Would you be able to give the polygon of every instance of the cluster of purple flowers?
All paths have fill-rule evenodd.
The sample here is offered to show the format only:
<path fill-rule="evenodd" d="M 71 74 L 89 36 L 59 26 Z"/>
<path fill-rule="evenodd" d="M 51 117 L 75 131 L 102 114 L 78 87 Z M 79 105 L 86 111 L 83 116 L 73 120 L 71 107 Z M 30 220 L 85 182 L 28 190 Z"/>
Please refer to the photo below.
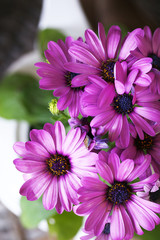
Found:
<path fill-rule="evenodd" d="M 98 37 L 91 29 L 85 30 L 85 42 L 80 37 L 77 41 L 71 37 L 67 37 L 65 43 L 61 39 L 56 43 L 52 41 L 48 43 L 48 48 L 45 52 L 47 62 L 36 63 L 38 74 L 41 78 L 39 84 L 41 89 L 54 90 L 53 95 L 58 98 L 57 107 L 61 112 L 68 107 L 70 118 L 69 122 L 71 129 L 66 136 L 64 125 L 58 121 L 54 124 L 46 123 L 41 131 L 35 129 L 30 132 L 30 141 L 24 143 L 18 142 L 14 145 L 14 149 L 22 157 L 14 160 L 14 164 L 19 171 L 23 172 L 25 181 L 20 190 L 20 194 L 32 201 L 43 195 L 42 199 L 44 207 L 48 210 L 55 208 L 60 215 L 64 210 L 69 211 L 73 210 L 75 214 L 87 217 L 84 227 L 85 236 L 80 239 L 90 239 L 95 236 L 96 240 L 127 240 L 132 239 L 135 231 L 139 236 L 143 234 L 142 228 L 151 231 L 160 223 L 160 219 L 156 213 L 160 213 L 160 206 L 157 202 L 159 197 L 160 159 L 160 27 L 152 35 L 150 27 L 138 28 L 128 34 L 122 39 L 121 29 L 117 26 L 112 26 L 106 35 L 103 25 L 99 22 L 98 29 Z"/>

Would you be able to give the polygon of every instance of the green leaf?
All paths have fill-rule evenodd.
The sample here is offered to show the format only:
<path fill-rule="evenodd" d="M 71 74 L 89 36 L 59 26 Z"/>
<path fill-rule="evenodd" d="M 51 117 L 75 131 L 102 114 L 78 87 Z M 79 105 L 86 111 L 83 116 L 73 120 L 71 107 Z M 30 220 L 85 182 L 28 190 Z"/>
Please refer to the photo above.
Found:
<path fill-rule="evenodd" d="M 47 219 L 52 216 L 56 213 L 56 211 L 55 209 L 48 211 L 45 209 L 44 208 L 42 202 L 42 198 L 39 199 L 35 201 L 29 201 L 25 198 L 27 197 L 22 197 L 20 203 L 21 208 L 22 212 L 21 217 L 21 221 L 24 226 L 24 227 L 29 228 L 33 228 L 37 227 L 37 226 L 42 220 Z"/>
<path fill-rule="evenodd" d="M 7 76 L 4 78 L 0 85 L 0 116 L 9 119 L 26 120 L 31 124 L 38 123 L 42 123 L 50 121 L 51 115 L 48 109 L 48 103 L 53 97 L 52 91 L 47 91 L 39 89 L 39 84 L 37 80 L 33 77 L 29 75 L 25 74 L 15 73 L 15 74 Z"/>
<path fill-rule="evenodd" d="M 72 212 L 68 212 L 64 211 L 63 213 L 59 215 L 59 214 L 52 216 L 54 217 L 48 220 L 49 232 L 53 235 L 57 234 L 58 240 L 69 240 L 73 238 L 76 234 L 82 225 L 83 217 L 78 216 L 76 215 Z M 56 221 L 51 221 L 54 219 Z"/>
<path fill-rule="evenodd" d="M 160 225 L 159 225 L 157 226 L 156 226 L 154 230 L 150 231 L 144 230 L 143 228 L 144 234 L 143 235 L 139 235 L 135 234 L 135 235 L 137 238 L 137 239 L 141 240 L 139 239 L 146 240 L 158 240 L 160 237 Z"/>
<path fill-rule="evenodd" d="M 63 33 L 56 29 L 52 29 L 48 28 L 47 29 L 39 31 L 38 38 L 38 43 L 40 50 L 42 56 L 45 57 L 44 54 L 44 52 L 47 48 L 47 44 L 49 41 L 53 41 L 57 42 L 60 39 L 64 41 L 65 41 L 66 36 Z"/>

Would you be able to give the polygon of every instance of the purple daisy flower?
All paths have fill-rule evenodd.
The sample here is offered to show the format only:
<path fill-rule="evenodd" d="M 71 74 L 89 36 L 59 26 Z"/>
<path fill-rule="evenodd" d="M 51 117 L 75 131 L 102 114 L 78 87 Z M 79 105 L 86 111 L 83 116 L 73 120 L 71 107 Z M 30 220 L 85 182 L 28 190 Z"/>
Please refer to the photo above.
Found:
<path fill-rule="evenodd" d="M 70 211 L 72 210 L 72 205 L 78 203 L 77 194 L 77 190 L 80 186 L 80 177 L 90 175 L 96 177 L 95 162 L 97 158 L 97 153 L 90 153 L 84 144 L 85 134 L 82 134 L 79 128 L 70 130 L 66 136 L 64 125 L 58 121 L 53 125 L 47 122 L 42 130 L 33 129 L 30 133 L 30 139 L 32 140 L 25 143 L 18 142 L 14 145 L 14 149 L 22 158 L 14 159 L 14 164 L 19 171 L 23 172 L 25 181 L 20 190 L 20 194 L 27 197 L 28 200 L 33 201 L 39 198 L 43 193 L 43 199 L 42 199 L 44 207 L 48 210 L 56 208 L 57 212 L 61 214 L 63 210 Z"/>
<path fill-rule="evenodd" d="M 72 63 L 76 62 L 75 58 L 69 55 L 68 50 L 71 45 L 74 41 L 71 37 L 67 37 L 65 43 L 61 39 L 56 43 L 51 40 L 48 44 L 48 48 L 45 52 L 45 56 L 49 63 L 41 62 L 35 64 L 38 68 L 37 73 L 41 78 L 39 82 L 40 88 L 47 90 L 54 90 L 54 96 L 59 98 L 57 105 L 58 109 L 62 111 L 68 107 L 70 116 L 77 117 L 79 113 L 83 114 L 81 107 L 79 103 L 84 89 L 84 84 L 77 88 L 72 85 L 72 80 L 77 78 L 80 82 L 82 77 L 85 78 L 85 74 L 79 74 L 75 72 L 71 72 L 63 65 L 68 62 Z M 80 42 L 82 39 L 77 40 Z"/>
<path fill-rule="evenodd" d="M 109 154 L 103 151 L 99 152 L 99 159 L 96 163 L 97 171 L 101 177 L 106 181 L 104 182 L 92 177 L 85 177 L 81 179 L 82 186 L 78 191 L 80 204 L 75 207 L 74 208 L 75 213 L 79 215 L 88 215 L 84 227 L 86 231 L 94 231 L 95 236 L 99 236 L 102 233 L 109 218 L 111 216 L 110 233 L 112 239 L 120 239 L 118 240 L 127 239 L 132 239 L 135 231 L 139 235 L 143 234 L 141 227 L 149 231 L 153 230 L 160 222 L 160 218 L 154 213 L 160 213 L 160 205 L 141 198 L 136 195 L 136 192 L 140 192 L 143 191 L 144 184 L 151 183 L 155 183 L 159 176 L 158 174 L 154 174 L 142 181 L 132 183 L 136 179 L 147 169 L 150 163 L 150 156 L 146 155 L 145 161 L 139 166 L 135 166 L 133 160 L 127 159 L 121 163 L 117 154 L 113 153 Z"/>
<path fill-rule="evenodd" d="M 121 29 L 117 26 L 112 26 L 109 30 L 106 37 L 105 31 L 103 26 L 100 22 L 98 25 L 99 37 L 91 30 L 89 29 L 85 31 L 86 42 L 75 41 L 69 50 L 69 53 L 81 63 L 66 63 L 65 66 L 67 66 L 70 71 L 76 71 L 76 72 L 88 74 L 88 75 L 93 77 L 88 79 L 82 77 L 81 82 L 75 78 L 72 82 L 75 87 L 79 87 L 82 83 L 86 85 L 90 82 L 94 81 L 94 76 L 100 85 L 101 84 L 108 86 L 108 84 L 114 83 L 115 77 L 115 62 L 125 60 L 130 61 L 130 51 L 134 50 L 137 46 L 136 45 L 135 37 L 138 33 L 139 35 L 143 34 L 143 30 L 139 28 L 135 30 L 128 34 L 121 45 Z M 151 82 L 151 77 L 147 74 L 151 69 L 152 67 L 150 58 L 146 58 L 136 62 L 131 66 L 131 70 L 136 70 L 137 74 L 135 83 L 144 86 L 148 86 Z"/>
<path fill-rule="evenodd" d="M 157 28 L 154 32 L 152 37 L 152 34 L 150 28 L 147 26 L 145 26 L 144 29 L 144 34 L 142 35 L 138 35 L 137 33 L 136 39 L 135 37 L 137 44 L 137 48 L 131 53 L 136 57 L 136 61 L 138 59 L 142 59 L 148 57 L 150 57 L 152 61 L 152 68 L 151 72 L 154 73 L 154 78 L 150 86 L 153 93 L 157 93 L 157 91 L 160 95 L 160 50 L 159 52 L 160 46 L 160 28 Z"/>
<path fill-rule="evenodd" d="M 155 172 L 160 173 L 160 124 L 157 124 L 157 123 L 153 125 L 153 128 L 156 134 L 155 136 L 151 136 L 145 133 L 144 134 L 144 139 L 140 139 L 134 127 L 135 126 L 130 127 L 130 132 L 131 132 L 129 144 L 127 148 L 125 148 L 119 139 L 116 142 L 116 147 L 112 151 L 119 153 L 119 155 L 122 161 L 125 159 L 129 158 L 134 159 L 135 163 L 137 164 L 141 164 L 144 160 L 145 155 L 146 153 L 150 155 L 151 155 L 151 164 Z M 148 175 L 152 174 L 151 173 L 151 169 L 150 167 L 146 173 Z"/>
<path fill-rule="evenodd" d="M 117 85 L 118 94 L 114 91 L 112 85 L 102 88 L 95 82 L 94 84 L 90 84 L 86 89 L 81 101 L 86 115 L 95 116 L 91 122 L 91 127 L 97 127 L 104 126 L 107 132 L 109 130 L 109 141 L 115 141 L 120 135 L 120 139 L 124 146 L 127 147 L 129 143 L 130 135 L 129 124 L 128 117 L 132 121 L 139 135 L 140 139 L 143 139 L 144 137 L 143 131 L 149 135 L 154 137 L 155 133 L 154 130 L 150 123 L 148 123 L 148 120 L 155 122 L 160 122 L 160 110 L 159 94 L 152 94 L 148 88 L 137 86 L 130 91 L 131 87 L 130 83 L 134 80 L 135 72 L 133 71 L 127 76 L 127 69 L 123 67 L 125 65 L 118 62 L 117 61 L 116 65 L 119 69 L 117 79 L 123 80 L 123 84 L 119 84 L 120 82 Z"/>
<path fill-rule="evenodd" d="M 109 147 L 107 143 L 108 141 L 107 137 L 102 139 L 102 137 L 105 133 L 104 132 L 104 128 L 102 127 L 95 129 L 97 128 L 92 128 L 90 127 L 90 123 L 87 118 L 81 118 L 83 119 L 76 118 L 72 118 L 68 120 L 68 121 L 71 127 L 74 128 L 78 127 L 80 128 L 82 132 L 86 132 L 86 136 L 85 141 L 86 146 L 91 152 L 91 150 L 97 152 L 101 150 Z"/>

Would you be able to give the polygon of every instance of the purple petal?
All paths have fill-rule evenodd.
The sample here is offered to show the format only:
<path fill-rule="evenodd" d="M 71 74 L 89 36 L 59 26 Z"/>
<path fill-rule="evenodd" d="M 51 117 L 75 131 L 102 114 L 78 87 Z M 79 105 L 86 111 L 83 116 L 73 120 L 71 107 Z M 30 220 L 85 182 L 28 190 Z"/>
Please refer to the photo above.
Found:
<path fill-rule="evenodd" d="M 15 158 L 14 163 L 17 169 L 18 170 L 24 173 L 30 173 L 39 171 L 43 171 L 47 167 L 45 162 L 39 161 L 24 160 L 20 159 L 16 159 Z"/>
<path fill-rule="evenodd" d="M 59 194 L 60 200 L 62 205 L 66 211 L 71 211 L 72 207 L 72 205 L 68 197 L 67 193 L 67 189 L 65 189 L 65 187 L 64 180 L 65 182 L 64 176 L 61 176 L 58 183 L 59 184 L 58 187 Z"/>
<path fill-rule="evenodd" d="M 140 127 L 143 131 L 147 133 L 148 135 L 155 136 L 155 133 L 153 129 L 149 123 L 148 125 L 148 122 L 144 120 L 144 119 L 134 112 L 132 113 L 130 113 L 129 117 L 130 117 L 135 126 L 136 126 Z M 133 109 L 137 108 L 141 108 L 139 107 L 136 107 Z"/>
<path fill-rule="evenodd" d="M 109 106 L 112 102 L 115 95 L 115 90 L 113 84 L 107 84 L 109 85 L 105 87 L 101 92 L 99 96 L 97 104 L 99 108 L 103 108 L 103 106 L 107 106 L 107 105 Z"/>
<path fill-rule="evenodd" d="M 114 178 L 118 177 L 117 176 L 118 170 L 120 165 L 120 161 L 119 156 L 115 153 L 111 153 L 109 156 L 108 160 L 108 164 L 112 171 Z"/>
<path fill-rule="evenodd" d="M 152 66 L 152 59 L 148 57 L 147 58 L 143 58 L 138 60 L 134 63 L 133 64 L 131 68 L 132 71 L 132 69 L 136 69 L 136 68 L 140 70 L 142 71 L 140 72 L 147 73 L 151 70 Z"/>
<path fill-rule="evenodd" d="M 124 239 L 125 233 L 125 227 L 121 211 L 120 210 L 119 206 L 115 205 L 113 211 L 111 218 L 110 232 L 113 239 Z"/>
<path fill-rule="evenodd" d="M 97 59 L 91 52 L 86 49 L 83 48 L 79 46 L 74 46 L 70 48 L 69 52 L 71 55 L 72 56 L 73 56 L 78 60 L 83 63 L 88 64 L 94 67 L 99 67 L 99 65 L 100 65 L 98 60 Z"/>
<path fill-rule="evenodd" d="M 113 184 L 114 179 L 113 176 L 112 172 L 109 166 L 103 161 L 100 161 L 100 160 L 96 162 L 96 167 L 98 172 L 102 178 L 108 182 L 108 183 Z"/>
<path fill-rule="evenodd" d="M 107 185 L 101 181 L 96 178 L 86 177 L 82 178 L 81 181 L 82 185 L 86 188 L 84 189 L 87 189 L 91 191 L 104 191 L 107 187 Z"/>
<path fill-rule="evenodd" d="M 108 122 L 114 117 L 115 113 L 113 110 L 108 110 L 110 111 L 104 112 L 99 114 L 93 118 L 90 125 L 92 126 L 90 127 L 96 127 L 103 126 Z"/>
<path fill-rule="evenodd" d="M 143 180 L 139 182 L 131 184 L 131 185 L 134 190 L 134 191 L 141 190 L 143 189 L 144 185 L 149 183 L 153 183 L 157 180 L 158 180 L 159 175 L 155 173 L 156 174 L 153 174 L 147 178 L 146 178 Z"/>
<path fill-rule="evenodd" d="M 124 222 L 125 230 L 125 238 L 123 239 L 127 240 L 128 238 L 128 240 L 133 238 L 134 232 L 133 224 L 126 210 L 123 206 L 120 205 L 119 207 L 121 211 L 122 217 Z"/>
<path fill-rule="evenodd" d="M 106 47 L 106 35 L 105 30 L 102 23 L 98 23 L 98 31 L 99 37 L 102 43 L 104 50 Z"/>
<path fill-rule="evenodd" d="M 74 93 L 72 91 L 72 90 L 65 95 L 60 97 L 57 104 L 57 108 L 62 111 L 66 109 L 72 102 Z"/>
<path fill-rule="evenodd" d="M 99 40 L 97 36 L 92 30 L 89 29 L 85 31 L 85 35 L 86 41 L 92 51 L 97 58 L 98 56 L 98 59 L 103 61 L 104 59 L 105 61 L 105 54 L 104 49 L 100 40 Z"/>
<path fill-rule="evenodd" d="M 128 177 L 127 180 L 128 181 L 130 182 L 137 178 L 144 173 L 149 166 L 151 161 L 151 157 L 148 155 L 146 155 L 145 159 L 140 166 L 138 165 L 136 165 L 134 169 Z"/>
<path fill-rule="evenodd" d="M 42 199 L 44 207 L 46 208 L 44 209 L 50 210 L 54 208 L 57 202 L 58 191 L 57 178 L 58 177 L 53 177 L 49 185 L 45 191 L 43 195 L 43 199 Z"/>
<path fill-rule="evenodd" d="M 154 33 L 153 35 L 152 42 L 153 51 L 156 55 L 158 53 L 159 47 L 160 32 L 160 28 L 157 28 Z"/>
<path fill-rule="evenodd" d="M 130 139 L 130 134 L 128 121 L 126 115 L 124 115 L 123 118 L 123 122 L 121 131 L 120 136 L 120 141 L 121 145 L 125 148 L 128 147 Z"/>
<path fill-rule="evenodd" d="M 143 34 L 143 30 L 139 28 L 138 28 L 134 30 L 130 33 L 129 34 L 126 39 L 122 47 L 121 48 L 119 56 L 119 59 L 122 60 L 126 59 L 130 54 L 130 51 L 133 51 L 137 46 L 135 39 L 135 37 L 137 34 L 141 35 Z"/>
<path fill-rule="evenodd" d="M 127 207 L 132 215 L 133 219 L 134 217 L 136 221 L 145 229 L 149 231 L 153 230 L 155 226 L 155 224 L 153 220 L 149 214 L 141 207 L 134 202 L 133 201 L 130 201 L 127 203 Z M 142 214 L 139 214 L 140 213 Z"/>
<path fill-rule="evenodd" d="M 117 80 L 115 80 L 115 87 L 118 94 L 124 94 L 125 90 L 125 88 L 124 84 Z"/>
<path fill-rule="evenodd" d="M 111 125 L 109 129 L 109 140 L 111 141 L 115 141 L 119 136 L 121 132 L 123 120 L 122 116 L 119 114 L 120 115 L 116 115 L 112 120 L 113 120 Z"/>
<path fill-rule="evenodd" d="M 121 29 L 117 26 L 111 26 L 109 30 L 107 36 L 107 52 L 108 58 L 113 59 L 117 57 L 117 53 L 119 49 L 119 47 L 121 40 Z"/>
<path fill-rule="evenodd" d="M 69 71 L 75 73 L 88 74 L 86 75 L 91 74 L 96 74 L 100 71 L 96 70 L 98 69 L 91 66 L 85 64 L 74 62 L 69 62 L 64 64 L 64 68 Z"/>
<path fill-rule="evenodd" d="M 65 55 L 61 48 L 56 42 L 52 41 L 51 40 L 48 44 L 48 49 L 53 52 L 55 57 L 57 60 L 58 61 L 62 62 L 64 64 L 66 62 L 67 62 L 66 56 Z"/>
<path fill-rule="evenodd" d="M 142 198 L 137 197 L 139 196 L 133 195 L 132 196 L 132 200 L 133 198 L 134 202 L 139 202 L 139 204 L 142 204 L 140 205 L 147 207 L 145 208 L 149 208 L 152 212 L 153 211 L 157 213 L 160 213 L 160 205 L 156 203 L 146 200 Z"/>
<path fill-rule="evenodd" d="M 39 156 L 41 156 L 47 159 L 48 158 L 50 158 L 50 155 L 46 149 L 40 144 L 36 142 L 33 142 L 29 141 L 25 143 L 26 150 L 27 150 L 35 155 L 37 155 L 37 159 L 38 161 Z"/>
<path fill-rule="evenodd" d="M 45 130 L 41 130 L 33 129 L 32 131 L 31 129 L 30 136 L 31 141 L 37 142 L 38 143 L 42 145 L 49 153 L 54 154 L 55 154 L 55 145 L 53 139 L 50 134 L 46 131 Z"/>
<path fill-rule="evenodd" d="M 121 163 L 118 170 L 117 175 L 117 180 L 121 182 L 126 180 L 127 178 L 133 170 L 134 168 L 134 161 L 130 159 L 127 159 Z"/>
<path fill-rule="evenodd" d="M 156 109 L 151 108 L 147 107 L 135 107 L 134 110 L 135 112 L 143 117 L 155 122 L 159 122 L 160 120 L 160 111 L 159 111 Z"/>
<path fill-rule="evenodd" d="M 103 220 L 104 213 L 106 212 L 106 203 L 105 201 L 103 202 L 97 206 L 91 214 L 90 214 L 85 223 L 85 229 L 86 231 L 90 231 L 96 227 L 97 223 L 102 222 Z"/>
<path fill-rule="evenodd" d="M 142 204 L 141 199 L 139 202 L 139 197 L 138 197 L 135 195 L 136 196 L 132 198 L 136 204 L 143 208 L 151 217 L 155 222 L 157 225 L 160 224 L 160 218 L 155 214 L 153 209 L 149 208 L 147 204 L 148 202 L 148 201 Z"/>

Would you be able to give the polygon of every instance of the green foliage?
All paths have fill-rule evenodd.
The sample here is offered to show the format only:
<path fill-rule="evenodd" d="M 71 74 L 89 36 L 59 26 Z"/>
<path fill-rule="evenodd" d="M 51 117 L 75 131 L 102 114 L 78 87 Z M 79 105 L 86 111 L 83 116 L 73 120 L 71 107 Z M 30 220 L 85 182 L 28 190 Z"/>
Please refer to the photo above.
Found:
<path fill-rule="evenodd" d="M 21 221 L 24 226 L 24 227 L 29 228 L 33 228 L 37 227 L 37 226 L 42 220 L 47 219 L 52 216 L 56 213 L 56 210 L 54 209 L 50 211 L 48 211 L 43 207 L 42 200 L 41 198 L 35 201 L 29 201 L 25 198 L 27 197 L 22 197 L 20 203 L 21 208 L 22 212 L 21 217 Z"/>
<path fill-rule="evenodd" d="M 60 39 L 64 41 L 65 41 L 65 35 L 58 30 L 56 29 L 51 29 L 50 28 L 43 30 L 39 31 L 38 38 L 38 43 L 40 51 L 42 56 L 45 57 L 44 54 L 44 52 L 47 48 L 47 44 L 49 41 L 53 41 L 57 42 Z"/>
<path fill-rule="evenodd" d="M 42 123 L 50 121 L 51 115 L 48 109 L 48 103 L 53 97 L 52 91 L 48 91 L 42 90 L 39 87 L 38 81 L 33 77 L 29 75 L 25 74 L 15 73 L 15 74 L 7 76 L 4 78 L 0 85 L 0 116 L 8 119 L 25 120 L 32 124 L 38 123 Z"/>
<path fill-rule="evenodd" d="M 141 235 L 136 235 L 135 233 L 135 237 L 140 240 L 158 240 L 160 237 L 160 225 L 156 226 L 154 230 L 150 231 L 144 230 L 143 228 L 144 234 L 140 236 Z"/>
<path fill-rule="evenodd" d="M 68 212 L 64 211 L 63 213 L 59 215 L 59 214 L 54 215 L 53 218 L 48 220 L 49 231 L 51 234 L 52 235 L 57 235 L 58 240 L 69 240 L 73 238 L 76 234 L 80 228 L 82 224 L 83 218 L 74 214 L 73 212 Z M 53 219 L 53 224 L 52 222 Z"/>

